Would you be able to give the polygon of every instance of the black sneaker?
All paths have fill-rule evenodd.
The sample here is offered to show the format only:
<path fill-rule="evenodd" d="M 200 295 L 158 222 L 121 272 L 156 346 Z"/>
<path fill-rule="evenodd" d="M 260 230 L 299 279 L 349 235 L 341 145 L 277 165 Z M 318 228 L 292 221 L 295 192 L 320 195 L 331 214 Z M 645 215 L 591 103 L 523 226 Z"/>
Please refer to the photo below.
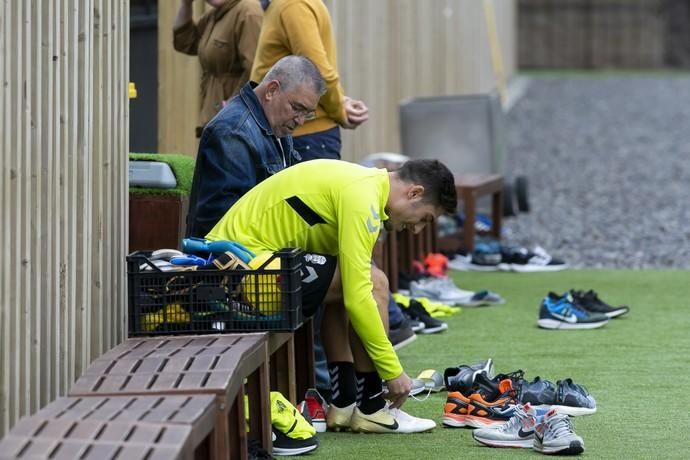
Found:
<path fill-rule="evenodd" d="M 394 350 L 398 350 L 407 345 L 413 342 L 417 338 L 415 333 L 411 328 L 407 319 L 404 319 L 397 327 L 389 329 L 388 337 L 393 346 Z"/>
<path fill-rule="evenodd" d="M 424 328 L 419 332 L 422 334 L 429 334 L 442 332 L 448 328 L 448 324 L 434 318 L 429 314 L 421 303 L 414 299 L 410 299 L 409 306 L 404 311 L 408 316 L 414 320 L 420 321 L 424 324 Z"/>
<path fill-rule="evenodd" d="M 287 436 L 278 430 L 273 429 L 273 454 L 277 455 L 286 456 L 298 455 L 315 450 L 319 445 L 319 440 L 316 436 L 306 439 L 294 439 Z"/>
<path fill-rule="evenodd" d="M 258 441 L 254 439 L 248 439 L 248 460 L 274 460 L 274 457 L 259 445 Z"/>
<path fill-rule="evenodd" d="M 531 251 L 523 247 L 511 246 L 501 246 L 501 263 L 498 265 L 498 269 L 503 271 L 526 272 L 550 272 L 563 270 L 568 267 L 567 263 L 550 255 L 542 248 L 538 246 Z"/>
<path fill-rule="evenodd" d="M 492 359 L 488 359 L 472 365 L 461 365 L 457 367 L 446 368 L 444 372 L 444 381 L 447 391 L 458 391 L 464 395 L 469 395 L 479 375 L 482 374 L 480 378 L 480 382 L 486 381 L 491 382 L 494 375 L 494 369 Z M 498 384 L 494 385 L 490 383 L 491 392 L 497 391 Z"/>
<path fill-rule="evenodd" d="M 418 333 L 422 331 L 425 327 L 424 322 L 411 318 L 407 310 L 402 304 L 398 303 L 402 311 L 403 316 L 407 319 L 409 325 L 413 332 Z"/>
<path fill-rule="evenodd" d="M 571 294 L 576 303 L 582 308 L 589 312 L 596 313 L 602 313 L 611 318 L 615 318 L 621 316 L 629 311 L 629 307 L 625 305 L 617 306 L 611 306 L 600 299 L 595 291 L 591 290 L 587 291 L 587 292 L 575 290 L 570 290 Z"/>

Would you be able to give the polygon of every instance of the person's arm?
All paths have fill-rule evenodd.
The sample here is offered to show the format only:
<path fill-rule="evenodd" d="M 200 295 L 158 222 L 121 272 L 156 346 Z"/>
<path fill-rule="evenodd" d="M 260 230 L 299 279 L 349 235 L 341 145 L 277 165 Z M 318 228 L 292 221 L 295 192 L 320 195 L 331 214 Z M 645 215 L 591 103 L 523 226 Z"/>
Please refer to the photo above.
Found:
<path fill-rule="evenodd" d="M 344 107 L 344 94 L 337 71 L 330 61 L 319 32 L 319 26 L 314 11 L 307 5 L 303 3 L 293 3 L 281 12 L 281 19 L 288 41 L 288 45 L 293 55 L 302 55 L 310 59 L 319 70 L 326 83 L 326 92 L 320 99 L 319 104 L 329 117 L 338 123 L 344 126 L 348 124 L 347 116 Z"/>
<path fill-rule="evenodd" d="M 236 201 L 257 183 L 256 171 L 252 147 L 240 136 L 223 129 L 206 128 L 211 130 L 202 137 L 197 160 L 197 166 L 200 179 L 199 184 L 198 197 L 194 213 L 198 222 L 208 228 L 213 227 Z"/>
<path fill-rule="evenodd" d="M 194 0 L 181 0 L 180 8 L 178 11 L 173 28 L 173 45 L 175 50 L 182 53 L 190 55 L 197 55 L 199 42 L 202 32 L 207 25 L 210 15 L 213 11 L 206 14 L 195 24 L 192 15 L 192 4 Z"/>
<path fill-rule="evenodd" d="M 374 245 L 382 223 L 371 211 L 371 205 L 376 206 L 376 200 L 371 194 L 363 193 L 359 184 L 354 184 L 340 197 L 337 213 L 339 217 L 338 229 L 339 247 L 339 266 L 341 273 L 345 306 L 349 318 L 355 331 L 360 338 L 380 377 L 385 380 L 393 380 L 403 375 L 403 369 L 386 333 L 372 290 L 373 286 L 371 278 L 371 259 Z"/>
<path fill-rule="evenodd" d="M 241 79 L 243 81 L 249 81 L 255 56 L 263 19 L 263 14 L 259 5 L 256 5 L 256 9 L 252 8 L 247 11 L 243 18 L 239 21 L 235 33 L 238 55 L 242 66 L 243 72 Z"/>

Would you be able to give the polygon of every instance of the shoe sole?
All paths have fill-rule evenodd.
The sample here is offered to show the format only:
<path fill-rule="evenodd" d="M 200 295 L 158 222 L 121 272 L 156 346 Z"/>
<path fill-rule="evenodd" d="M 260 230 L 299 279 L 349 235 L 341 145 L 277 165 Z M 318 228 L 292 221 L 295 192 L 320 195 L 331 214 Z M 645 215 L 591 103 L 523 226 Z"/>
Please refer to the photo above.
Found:
<path fill-rule="evenodd" d="M 447 427 L 455 428 L 459 428 L 467 426 L 465 422 L 465 416 L 444 415 L 442 420 L 442 424 Z"/>
<path fill-rule="evenodd" d="M 485 438 L 481 437 L 481 435 L 477 435 L 475 430 L 472 435 L 475 440 L 481 444 L 491 447 L 506 448 L 533 448 L 533 438 L 510 440 L 500 440 Z"/>
<path fill-rule="evenodd" d="M 576 455 L 585 451 L 584 446 L 580 441 L 574 440 L 576 441 L 571 441 L 567 447 L 544 447 L 543 445 L 539 446 L 535 442 L 533 448 L 536 451 L 544 454 L 555 455 L 559 454 L 564 455 Z"/>
<path fill-rule="evenodd" d="M 436 424 L 423 429 L 407 430 L 403 431 L 399 428 L 395 429 L 388 429 L 374 422 L 365 419 L 360 421 L 355 421 L 351 426 L 351 431 L 355 433 L 382 434 L 407 434 L 427 432 L 433 430 L 436 426 Z"/>
<path fill-rule="evenodd" d="M 467 415 L 465 420 L 466 426 L 474 428 L 491 428 L 496 427 L 505 423 L 508 421 L 507 419 L 503 420 L 493 420 L 482 417 L 478 417 L 470 415 Z"/>
<path fill-rule="evenodd" d="M 393 347 L 396 351 L 413 342 L 417 339 L 416 333 L 406 339 L 394 345 Z"/>
<path fill-rule="evenodd" d="M 444 331 L 448 329 L 448 327 L 447 323 L 442 323 L 442 325 L 435 327 L 431 328 L 427 327 L 420 331 L 421 334 L 429 334 L 438 333 Z"/>
<path fill-rule="evenodd" d="M 539 319 L 537 322 L 538 327 L 545 329 L 558 330 L 592 329 L 598 328 L 603 326 L 607 324 L 608 320 L 604 321 L 587 323 L 569 323 L 557 320 L 545 318 L 543 319 Z"/>
<path fill-rule="evenodd" d="M 535 265 L 507 264 L 498 264 L 506 267 L 499 270 L 506 271 L 511 271 L 519 273 L 552 272 L 561 271 L 568 268 L 567 264 L 562 265 L 546 266 Z"/>
<path fill-rule="evenodd" d="M 612 311 L 606 312 L 605 315 L 610 318 L 615 318 L 620 316 L 628 312 L 630 310 L 627 308 L 619 308 L 621 309 L 616 309 Z"/>
<path fill-rule="evenodd" d="M 318 444 L 314 445 L 308 446 L 301 448 L 288 449 L 276 448 L 274 445 L 273 449 L 272 454 L 282 456 L 291 456 L 300 455 L 305 453 L 310 452 L 318 448 Z"/>
<path fill-rule="evenodd" d="M 571 406 L 555 405 L 550 406 L 542 406 L 545 407 L 549 407 L 559 413 L 564 414 L 571 416 L 582 416 L 591 415 L 597 412 L 596 408 L 575 407 Z"/>

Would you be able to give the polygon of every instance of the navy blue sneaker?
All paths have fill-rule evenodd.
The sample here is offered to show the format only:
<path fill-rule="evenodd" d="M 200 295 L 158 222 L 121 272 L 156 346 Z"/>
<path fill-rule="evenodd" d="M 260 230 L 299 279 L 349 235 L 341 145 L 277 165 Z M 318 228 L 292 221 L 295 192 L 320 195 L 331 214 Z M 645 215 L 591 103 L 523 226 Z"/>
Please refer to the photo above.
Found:
<path fill-rule="evenodd" d="M 572 381 L 572 379 L 568 378 L 566 379 L 557 381 L 557 385 L 556 404 L 551 407 L 555 408 L 558 412 L 572 416 L 590 415 L 596 413 L 596 402 L 594 398 L 585 387 Z"/>
<path fill-rule="evenodd" d="M 551 381 L 542 379 L 538 376 L 531 382 L 525 381 L 524 379 L 518 387 L 518 400 L 523 404 L 530 403 L 533 407 L 542 408 L 547 408 L 556 403 L 556 386 Z"/>
<path fill-rule="evenodd" d="M 560 296 L 551 291 L 542 301 L 539 314 L 539 318 L 537 323 L 540 328 L 549 329 L 592 329 L 604 326 L 610 320 L 605 314 L 588 312 L 575 304 L 571 296 L 567 294 Z"/>
<path fill-rule="evenodd" d="M 601 313 L 605 314 L 608 318 L 615 318 L 621 316 L 629 311 L 629 307 L 625 305 L 617 306 L 612 306 L 601 300 L 596 292 L 592 290 L 587 291 L 587 292 L 575 290 L 571 290 L 570 293 L 573 297 L 576 303 L 588 312 Z"/>

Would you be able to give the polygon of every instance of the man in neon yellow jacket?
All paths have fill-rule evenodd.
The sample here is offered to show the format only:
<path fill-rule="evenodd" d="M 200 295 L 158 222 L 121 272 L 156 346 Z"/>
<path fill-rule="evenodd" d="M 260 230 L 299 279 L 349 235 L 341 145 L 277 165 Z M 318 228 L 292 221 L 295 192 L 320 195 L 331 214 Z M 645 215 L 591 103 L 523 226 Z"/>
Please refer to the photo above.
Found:
<path fill-rule="evenodd" d="M 311 283 L 308 276 L 303 279 L 303 307 L 306 315 L 312 315 L 325 298 L 325 312 L 321 331 L 329 364 L 329 372 L 340 373 L 343 383 L 335 388 L 328 418 L 329 428 L 373 432 L 419 432 L 435 428 L 435 422 L 410 416 L 399 409 L 409 394 L 411 383 L 387 337 L 388 282 L 384 274 L 371 265 L 373 247 L 383 225 L 389 230 L 408 229 L 417 233 L 441 214 L 455 212 L 457 201 L 453 175 L 443 164 L 434 160 L 411 160 L 396 171 L 390 172 L 335 160 L 312 160 L 281 171 L 250 190 L 229 210 L 207 236 L 209 240 L 232 240 L 240 242 L 255 252 L 275 251 L 284 247 L 298 247 L 306 251 L 305 262 L 316 267 L 319 281 Z M 387 382 L 389 403 L 381 395 L 381 378 Z"/>

